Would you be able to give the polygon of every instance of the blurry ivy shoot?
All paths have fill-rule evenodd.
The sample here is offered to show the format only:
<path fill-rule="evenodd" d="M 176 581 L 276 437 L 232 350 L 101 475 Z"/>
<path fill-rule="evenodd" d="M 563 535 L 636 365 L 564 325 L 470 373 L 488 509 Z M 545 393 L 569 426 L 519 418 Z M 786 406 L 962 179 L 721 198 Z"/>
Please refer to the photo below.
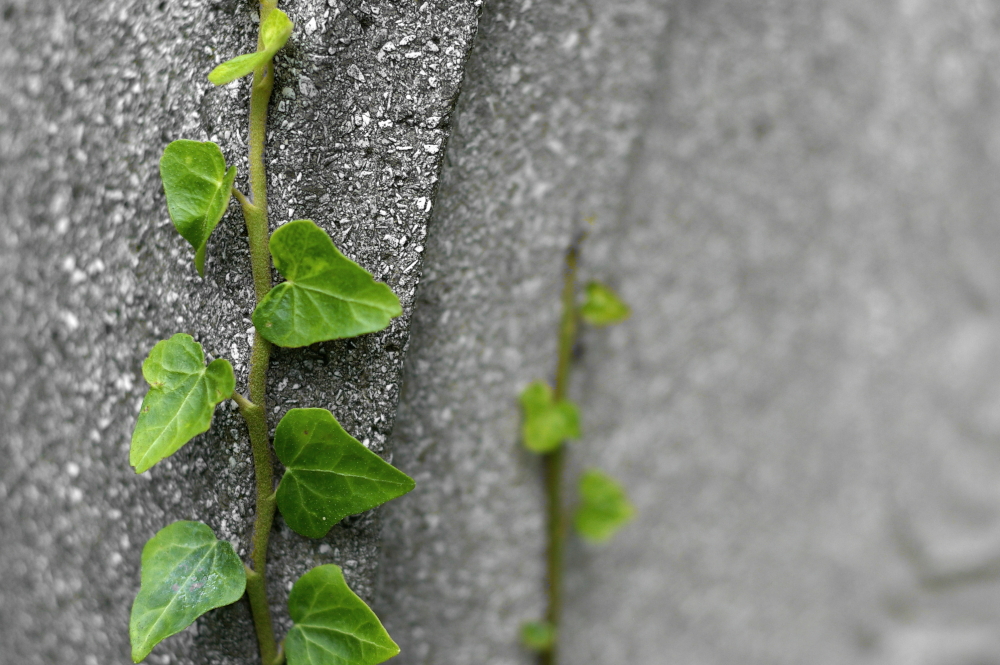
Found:
<path fill-rule="evenodd" d="M 542 665 L 557 664 L 558 630 L 561 608 L 561 596 L 564 543 L 570 522 L 579 536 L 591 542 L 600 543 L 608 540 L 636 514 L 620 483 L 598 469 L 587 469 L 578 481 L 579 503 L 571 518 L 563 502 L 563 479 L 565 463 L 565 442 L 581 437 L 579 410 L 576 404 L 566 398 L 570 368 L 580 320 L 598 328 L 619 323 L 630 317 L 630 309 L 609 287 L 597 282 L 586 284 L 584 304 L 578 306 L 577 287 L 577 265 L 582 234 L 572 244 L 567 252 L 562 297 L 562 311 L 558 341 L 558 356 L 554 387 L 543 381 L 531 382 L 520 395 L 523 417 L 521 435 L 523 445 L 530 451 L 542 455 L 547 503 L 547 555 L 548 605 L 545 620 L 524 623 L 521 629 L 521 643 L 538 654 Z"/>
<path fill-rule="evenodd" d="M 363 512 L 412 490 L 415 482 L 362 445 L 324 408 L 291 408 L 276 426 L 273 451 L 287 469 L 275 489 L 264 392 L 271 346 L 298 347 L 380 331 L 402 312 L 398 297 L 386 286 L 339 252 L 326 232 L 309 220 L 289 221 L 269 236 L 264 148 L 267 109 L 274 81 L 273 58 L 290 37 L 294 25 L 272 0 L 261 0 L 258 51 L 222 63 L 208 75 L 212 84 L 223 85 L 252 74 L 249 146 L 249 197 L 235 188 L 236 168 L 228 165 L 216 143 L 178 140 L 167 145 L 159 165 L 170 217 L 179 234 L 193 246 L 195 270 L 204 275 L 206 244 L 234 196 L 240 203 L 248 232 L 256 305 L 252 318 L 255 330 L 246 395 L 237 392 L 233 367 L 227 359 L 216 359 L 206 365 L 202 346 L 186 333 L 158 342 L 142 365 L 143 374 L 150 387 L 142 403 L 130 446 L 130 464 L 141 474 L 182 447 L 195 436 L 209 429 L 216 406 L 230 398 L 236 402 L 249 430 L 256 481 L 256 512 L 248 565 L 241 560 L 229 542 L 219 540 L 207 524 L 182 520 L 164 527 L 144 545 L 141 560 L 141 587 L 132 607 L 129 629 L 133 662 L 141 662 L 159 642 L 191 625 L 200 615 L 248 596 L 263 665 L 377 665 L 400 652 L 371 609 L 349 588 L 339 567 L 321 564 L 298 579 L 287 596 L 293 626 L 279 645 L 275 636 L 266 593 L 266 551 L 275 510 L 280 510 L 290 528 L 306 537 L 321 538 L 345 516 Z M 271 261 L 286 281 L 271 289 Z"/>

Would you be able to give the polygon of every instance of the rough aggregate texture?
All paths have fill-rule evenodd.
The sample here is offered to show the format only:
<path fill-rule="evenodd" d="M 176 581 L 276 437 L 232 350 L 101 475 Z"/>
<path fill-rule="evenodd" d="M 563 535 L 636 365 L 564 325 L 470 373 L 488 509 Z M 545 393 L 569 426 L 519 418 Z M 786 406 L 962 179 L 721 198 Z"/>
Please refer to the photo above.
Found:
<path fill-rule="evenodd" d="M 252 3 L 201 1 L 71 3 L 4 0 L 0 8 L 0 224 L 0 612 L 0 641 L 4 663 L 128 663 L 128 612 L 138 585 L 140 548 L 159 529 L 176 519 L 202 519 L 245 556 L 253 513 L 252 472 L 244 425 L 233 408 L 219 407 L 211 431 L 140 477 L 126 463 L 134 418 L 145 389 L 140 363 L 155 342 L 179 331 L 193 334 L 211 357 L 228 357 L 244 384 L 251 339 L 252 290 L 245 231 L 235 204 L 209 242 L 206 279 L 194 273 L 191 248 L 174 232 L 167 215 L 156 166 L 163 148 L 172 139 L 216 140 L 240 173 L 237 184 L 245 191 L 247 80 L 215 90 L 204 77 L 215 64 L 254 48 L 256 15 Z M 298 26 L 288 47 L 280 53 L 267 142 L 272 226 L 297 218 L 314 218 L 345 253 L 395 289 L 405 311 L 383 334 L 274 353 L 269 380 L 271 428 L 289 407 L 329 407 L 349 432 L 380 453 L 393 425 L 400 371 L 426 230 L 454 102 L 476 25 L 479 2 L 434 0 L 421 3 L 296 0 L 281 4 Z M 277 523 L 270 549 L 270 591 L 280 636 L 289 625 L 283 601 L 294 579 L 316 564 L 338 563 L 361 597 L 371 597 L 379 527 L 372 513 L 346 520 L 323 539 L 310 542 Z M 148 663 L 253 663 L 259 659 L 244 601 L 208 615 L 155 650 Z"/>

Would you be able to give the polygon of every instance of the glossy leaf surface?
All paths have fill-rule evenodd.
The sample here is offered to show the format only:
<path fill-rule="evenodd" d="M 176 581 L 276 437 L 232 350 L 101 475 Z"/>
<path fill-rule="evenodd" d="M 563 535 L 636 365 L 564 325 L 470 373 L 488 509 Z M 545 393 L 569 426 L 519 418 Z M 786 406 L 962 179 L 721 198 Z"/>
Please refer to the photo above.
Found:
<path fill-rule="evenodd" d="M 259 67 L 269 62 L 274 56 L 287 42 L 292 32 L 294 24 L 282 10 L 272 9 L 268 14 L 261 27 L 261 50 L 231 59 L 217 66 L 208 76 L 209 80 L 215 85 L 223 85 L 249 74 Z"/>
<path fill-rule="evenodd" d="M 287 524 L 295 531 L 308 537 L 321 538 L 337 523 L 346 516 L 363 512 L 412 490 L 415 484 L 411 478 L 387 463 L 346 432 L 328 410 L 312 409 L 290 409 L 276 428 L 274 443 L 276 454 L 286 469 L 277 491 L 278 506 Z"/>
<path fill-rule="evenodd" d="M 551 648 L 555 640 L 555 631 L 550 623 L 543 621 L 537 622 L 527 622 L 521 625 L 521 642 L 527 648 L 536 651 L 547 651 Z"/>
<path fill-rule="evenodd" d="M 393 317 L 399 316 L 402 312 L 399 300 L 387 285 L 375 281 L 368 272 L 339 252 L 326 232 L 309 220 L 297 220 L 285 224 L 273 233 L 269 245 L 275 266 L 287 281 L 279 284 L 268 293 L 253 312 L 253 323 L 264 338 L 281 347 L 301 347 L 321 341 L 352 337 L 385 329 Z"/>
<path fill-rule="evenodd" d="M 611 538 L 617 530 L 633 519 L 635 515 L 635 509 L 620 484 L 608 475 L 597 469 L 588 469 L 581 476 L 579 483 L 579 490 L 581 502 L 574 517 L 574 526 L 581 536 L 593 542 L 602 542 Z"/>
<path fill-rule="evenodd" d="M 226 168 L 225 160 L 220 148 L 216 143 L 179 140 L 168 144 L 160 160 L 160 172 L 166 196 L 169 215 L 176 229 L 195 249 L 195 265 L 200 275 L 204 275 L 205 250 L 209 237 L 227 210 L 236 173 L 235 167 Z"/>
<path fill-rule="evenodd" d="M 399 648 L 384 629 L 374 612 L 348 587 L 339 566 L 330 564 L 314 568 L 299 579 L 290 592 L 288 602 L 289 613 L 294 623 L 285 640 L 285 647 L 288 665 L 376 665 L 398 654 Z"/>
<path fill-rule="evenodd" d="M 590 324 L 596 326 L 605 326 L 619 323 L 627 319 L 631 314 L 630 308 L 618 296 L 615 292 L 608 287 L 595 281 L 587 284 L 585 292 L 585 301 L 580 310 L 581 317 Z"/>
<path fill-rule="evenodd" d="M 228 542 L 217 540 L 209 526 L 199 522 L 177 521 L 160 530 L 143 548 L 141 560 L 141 587 L 132 607 L 129 629 L 133 661 L 137 663 L 146 657 L 157 643 L 187 627 L 198 617 L 212 609 L 235 602 L 243 595 L 246 584 L 245 566 Z"/>
<path fill-rule="evenodd" d="M 157 343 L 143 364 L 143 375 L 151 387 L 144 398 L 131 441 L 130 462 L 139 474 L 176 451 L 196 435 L 208 430 L 216 405 L 232 396 L 235 386 L 233 370 L 228 360 L 217 359 L 206 367 L 202 347 L 188 334 L 177 334 L 168 339 Z"/>
<path fill-rule="evenodd" d="M 565 440 L 579 438 L 580 432 L 578 409 L 575 404 L 567 400 L 554 401 L 553 390 L 545 382 L 537 381 L 532 383 L 521 393 L 520 400 L 523 412 L 522 433 L 522 442 L 531 451 L 544 454 L 556 450 Z"/>

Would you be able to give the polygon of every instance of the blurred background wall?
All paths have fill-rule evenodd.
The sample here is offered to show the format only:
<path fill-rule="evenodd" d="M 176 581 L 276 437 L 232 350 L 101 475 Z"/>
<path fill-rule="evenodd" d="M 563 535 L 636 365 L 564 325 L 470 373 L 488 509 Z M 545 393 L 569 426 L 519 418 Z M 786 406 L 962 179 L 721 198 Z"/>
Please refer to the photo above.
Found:
<path fill-rule="evenodd" d="M 517 644 L 518 625 L 543 612 L 543 501 L 538 460 L 519 450 L 517 394 L 528 381 L 553 375 L 562 255 L 573 234 L 588 228 L 580 271 L 614 286 L 633 307 L 633 318 L 616 328 L 585 332 L 571 392 L 583 409 L 584 438 L 570 452 L 573 471 L 596 465 L 623 480 L 639 511 L 637 520 L 605 547 L 570 542 L 562 660 L 575 665 L 1000 664 L 1000 187 L 1000 5 L 982 0 L 506 0 L 400 3 L 289 1 L 290 12 L 344 15 L 302 42 L 373 67 L 383 38 L 376 17 L 430 10 L 450 59 L 440 77 L 451 89 L 411 112 L 416 124 L 440 117 L 447 158 L 427 164 L 419 180 L 434 195 L 395 423 L 384 450 L 420 483 L 413 493 L 383 508 L 381 550 L 373 515 L 342 529 L 323 545 L 276 537 L 278 585 L 307 563 L 355 561 L 354 577 L 402 648 L 399 665 L 527 665 L 533 658 Z M 131 477 L 122 452 L 142 383 L 137 369 L 151 339 L 177 315 L 155 293 L 192 288 L 161 227 L 163 202 L 128 193 L 132 173 L 149 190 L 162 128 L 205 132 L 242 100 L 192 95 L 190 54 L 169 21 L 144 22 L 159 6 L 122 3 L 67 13 L 52 3 L 0 3 L 0 79 L 15 94 L 0 100 L 0 303 L 3 358 L 0 379 L 0 651 L 24 663 L 126 663 L 125 625 L 142 543 L 167 518 L 229 519 L 246 484 L 235 420 L 188 452 L 190 467 L 150 481 Z M 162 663 L 254 663 L 252 643 L 230 637 L 247 626 L 238 608 L 202 620 L 158 655 Z M 350 83 L 330 67 L 328 130 L 413 73 L 386 65 L 387 78 Z M 184 315 L 210 339 L 231 340 L 230 330 L 200 313 L 219 306 L 207 296 Z M 360 417 L 357 425 L 388 432 L 394 413 L 394 393 Z M 323 368 L 349 359 L 342 348 L 311 355 L 310 384 L 325 388 Z M 207 2 L 182 6 L 207 20 L 243 5 Z M 389 190 L 354 195 L 361 211 Z M 378 255 L 381 236 L 369 235 L 357 248 Z M 304 189 L 285 181 L 280 194 L 293 201 Z M 124 135 L 123 162 L 106 147 Z M 300 101 L 280 113 L 313 115 Z M 196 490 L 177 495 L 179 473 Z M 210 21 L 185 27 L 211 35 Z M 361 132 L 342 142 L 360 151 Z M 233 498 L 212 503 L 219 485 Z M 96 229 L 116 229 L 103 246 Z"/>
<path fill-rule="evenodd" d="M 400 663 L 529 663 L 512 642 L 519 622 L 542 613 L 542 516 L 538 462 L 518 449 L 516 395 L 526 381 L 552 377 L 562 254 L 573 232 L 596 218 L 583 252 L 583 273 L 615 285 L 635 309 L 632 320 L 610 330 L 586 332 L 572 392 L 583 406 L 584 439 L 570 453 L 575 467 L 597 465 L 623 479 L 640 511 L 637 521 L 606 546 L 570 545 L 563 647 L 565 663 L 984 665 L 1000 661 L 1000 167 L 1000 5 L 985 2 L 817 0 L 547 3 L 512 1 L 487 3 L 460 102 L 428 246 L 428 268 L 415 317 L 396 438 L 396 460 L 424 481 L 411 497 L 385 507 L 383 612 L 405 648 Z"/>

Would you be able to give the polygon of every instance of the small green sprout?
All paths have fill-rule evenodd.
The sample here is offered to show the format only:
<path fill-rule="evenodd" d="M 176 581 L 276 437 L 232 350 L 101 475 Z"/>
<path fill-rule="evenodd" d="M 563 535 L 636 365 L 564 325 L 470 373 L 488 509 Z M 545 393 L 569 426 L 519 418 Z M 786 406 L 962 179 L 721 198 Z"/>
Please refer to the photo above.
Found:
<path fill-rule="evenodd" d="M 598 469 L 588 469 L 581 476 L 579 482 L 579 493 L 581 500 L 574 517 L 574 527 L 581 536 L 592 542 L 599 543 L 607 541 L 623 526 L 634 518 L 635 510 L 624 490 L 618 482 Z"/>
<path fill-rule="evenodd" d="M 521 642 L 523 646 L 533 651 L 543 652 L 549 650 L 555 642 L 555 631 L 551 624 L 547 622 L 536 622 L 524 622 L 521 627 Z"/>
<path fill-rule="evenodd" d="M 276 53 L 286 44 L 294 27 L 292 22 L 282 10 L 272 9 L 260 26 L 261 50 L 233 58 L 217 66 L 208 76 L 210 82 L 217 86 L 221 86 L 248 75 L 260 68 L 270 63 Z"/>
<path fill-rule="evenodd" d="M 543 381 L 535 381 L 528 385 L 519 397 L 524 415 L 522 426 L 522 439 L 524 446 L 533 452 L 542 454 L 550 452 L 562 445 L 566 440 L 580 438 L 579 414 L 576 405 L 567 400 L 555 400 L 550 386 Z"/>
<path fill-rule="evenodd" d="M 581 317 L 588 323 L 594 326 L 601 327 L 624 322 L 631 314 L 630 308 L 608 287 L 596 281 L 587 284 L 585 292 L 586 298 L 580 309 Z"/>
<path fill-rule="evenodd" d="M 577 305 L 577 266 L 582 233 L 567 251 L 562 296 L 562 310 L 558 340 L 558 356 L 554 388 L 544 381 L 533 381 L 520 395 L 523 416 L 521 434 L 523 446 L 542 455 L 547 507 L 547 554 L 548 604 L 545 621 L 524 623 L 520 639 L 527 648 L 541 652 L 542 665 L 553 665 L 557 660 L 564 544 L 570 521 L 564 502 L 562 489 L 566 452 L 564 442 L 581 437 L 579 408 L 565 397 L 569 386 L 569 377 L 580 319 L 594 326 L 604 326 L 622 322 L 630 316 L 630 309 L 610 288 L 596 281 L 587 284 L 584 304 Z M 635 510 L 619 483 L 601 471 L 591 469 L 583 473 L 579 485 L 581 501 L 572 520 L 576 533 L 590 542 L 604 542 L 635 516 Z"/>

